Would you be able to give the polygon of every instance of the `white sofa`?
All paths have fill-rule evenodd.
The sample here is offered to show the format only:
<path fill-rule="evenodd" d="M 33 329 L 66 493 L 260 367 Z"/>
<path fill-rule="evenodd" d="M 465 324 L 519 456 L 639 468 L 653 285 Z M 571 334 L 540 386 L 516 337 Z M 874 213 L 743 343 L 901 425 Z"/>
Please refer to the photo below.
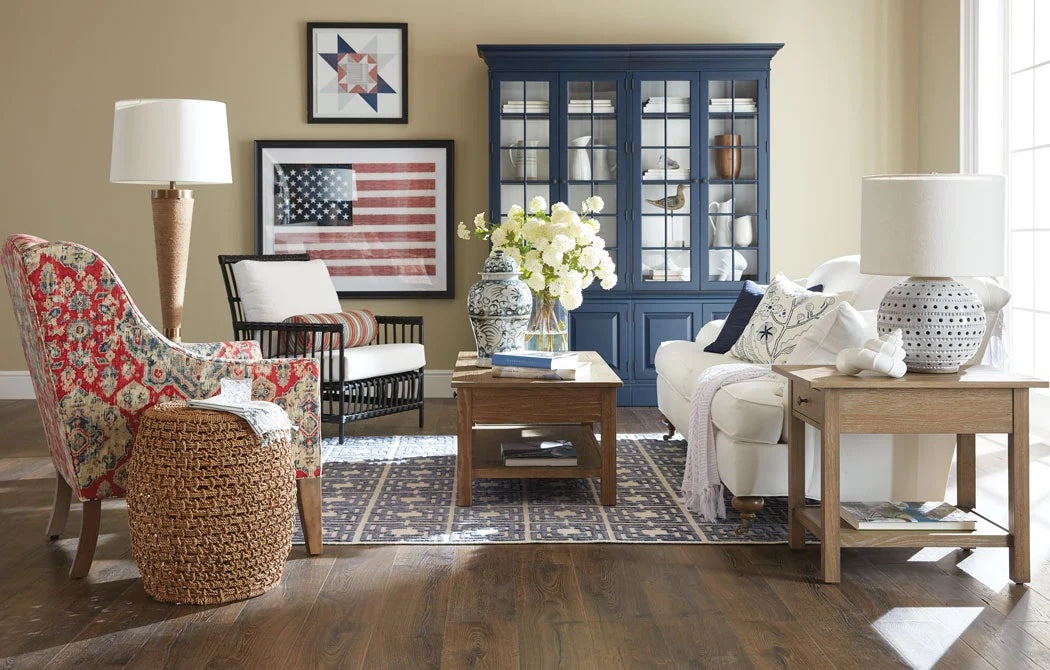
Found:
<path fill-rule="evenodd" d="M 719 475 L 734 497 L 733 505 L 744 513 L 745 520 L 762 506 L 762 497 L 787 495 L 787 412 L 782 383 L 768 381 L 751 381 L 725 386 L 715 396 L 712 405 Z M 843 500 L 943 500 L 955 445 L 955 435 L 848 435 L 842 437 L 841 492 Z M 709 366 L 740 361 L 726 354 L 707 353 L 703 349 L 716 338 L 724 321 L 713 321 L 703 326 L 694 341 L 664 341 L 656 355 L 658 405 L 672 432 L 676 429 L 688 438 L 690 399 L 696 379 Z M 818 267 L 805 281 L 806 286 L 823 284 L 825 292 L 852 293 L 851 303 L 857 310 L 876 310 L 883 295 L 899 278 L 862 275 L 859 271 L 859 255 L 834 259 Z M 989 325 L 983 345 L 971 363 L 981 361 L 999 322 L 999 313 L 1009 299 L 1009 293 L 991 280 L 966 280 L 983 300 Z M 807 461 L 806 488 L 808 497 L 820 498 L 819 432 L 807 425 L 806 446 Z"/>

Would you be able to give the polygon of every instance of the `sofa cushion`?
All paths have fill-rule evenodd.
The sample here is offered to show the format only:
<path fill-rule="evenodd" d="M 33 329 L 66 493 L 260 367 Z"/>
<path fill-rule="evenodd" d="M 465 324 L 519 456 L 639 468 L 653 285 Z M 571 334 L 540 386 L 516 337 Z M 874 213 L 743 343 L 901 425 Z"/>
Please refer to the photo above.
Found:
<path fill-rule="evenodd" d="M 747 279 L 715 340 L 705 347 L 705 351 L 716 353 L 728 353 L 739 338 L 759 305 L 768 287 Z M 811 286 L 808 290 L 819 292 L 823 290 L 823 285 Z"/>
<path fill-rule="evenodd" d="M 786 430 L 785 425 L 784 397 L 775 393 L 781 384 L 777 381 L 761 380 L 753 380 L 727 385 L 720 389 L 712 399 L 711 414 L 712 421 L 718 429 L 737 440 L 767 444 L 778 444 Z"/>
<path fill-rule="evenodd" d="M 342 350 L 342 360 L 346 367 L 345 381 L 350 381 L 391 374 L 416 370 L 425 366 L 425 354 L 423 345 L 416 343 L 393 343 L 372 345 Z M 340 352 L 326 352 L 321 356 L 322 377 L 329 380 L 335 380 L 338 374 L 337 363 L 332 361 L 332 356 L 338 356 Z"/>
<path fill-rule="evenodd" d="M 726 355 L 706 352 L 696 342 L 684 341 L 668 341 L 661 344 L 657 351 L 654 361 L 658 374 L 663 377 L 684 397 L 691 398 L 695 382 L 700 373 L 709 367 L 723 364 L 741 362 Z"/>
<path fill-rule="evenodd" d="M 260 261 L 246 260 L 235 263 L 232 268 L 244 315 L 246 321 L 277 323 L 297 314 L 316 313 L 333 313 L 342 311 L 338 296 L 323 260 L 317 259 L 308 261 Z"/>
<path fill-rule="evenodd" d="M 803 335 L 787 358 L 788 364 L 834 365 L 839 352 L 849 347 L 861 347 L 870 339 L 877 337 L 877 330 L 864 315 L 847 302 L 841 302 L 833 309 L 816 321 Z"/>
<path fill-rule="evenodd" d="M 744 331 L 728 353 L 737 358 L 758 364 L 784 363 L 800 338 L 813 322 L 832 309 L 843 298 L 835 294 L 811 292 L 778 273 L 767 289 L 759 305 Z"/>

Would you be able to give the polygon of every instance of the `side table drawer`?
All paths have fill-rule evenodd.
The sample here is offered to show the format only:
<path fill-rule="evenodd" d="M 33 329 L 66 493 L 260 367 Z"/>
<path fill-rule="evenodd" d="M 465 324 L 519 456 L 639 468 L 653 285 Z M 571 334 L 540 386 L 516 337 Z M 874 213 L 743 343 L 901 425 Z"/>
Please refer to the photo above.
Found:
<path fill-rule="evenodd" d="M 818 423 L 822 423 L 823 419 L 824 403 L 824 392 L 806 385 L 795 382 L 791 386 L 792 395 L 791 400 L 791 406 L 793 411 L 801 414 Z"/>

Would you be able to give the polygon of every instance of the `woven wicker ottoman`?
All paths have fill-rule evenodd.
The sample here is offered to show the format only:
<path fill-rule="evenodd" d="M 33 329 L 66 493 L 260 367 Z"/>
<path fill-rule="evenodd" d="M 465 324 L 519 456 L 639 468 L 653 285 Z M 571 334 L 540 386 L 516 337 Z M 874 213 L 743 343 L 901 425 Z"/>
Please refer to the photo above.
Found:
<path fill-rule="evenodd" d="M 145 411 L 132 451 L 127 496 L 132 553 L 140 571 L 146 593 L 159 601 L 198 604 L 214 604 L 245 599 L 265 593 L 279 583 L 291 547 L 295 502 L 295 485 L 289 441 L 275 440 L 266 447 L 243 419 L 229 413 L 190 409 L 184 402 L 167 402 Z"/>

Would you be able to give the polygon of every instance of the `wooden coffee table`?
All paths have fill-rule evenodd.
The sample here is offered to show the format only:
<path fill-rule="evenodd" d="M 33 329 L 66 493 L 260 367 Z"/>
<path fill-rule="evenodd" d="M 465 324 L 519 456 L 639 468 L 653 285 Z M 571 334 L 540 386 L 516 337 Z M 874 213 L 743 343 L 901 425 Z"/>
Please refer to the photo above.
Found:
<path fill-rule="evenodd" d="M 476 352 L 459 352 L 451 385 L 457 391 L 458 427 L 457 472 L 458 483 L 457 502 L 461 507 L 472 505 L 472 481 L 479 478 L 601 478 L 601 505 L 616 505 L 616 391 L 623 383 L 597 352 L 579 352 L 581 360 L 590 362 L 590 373 L 579 380 L 551 381 L 493 377 L 490 368 L 476 367 Z M 570 439 L 576 446 L 579 464 L 575 466 L 508 467 L 503 465 L 500 450 L 501 441 L 528 439 Z M 594 423 L 600 424 L 600 444 L 594 433 Z"/>

